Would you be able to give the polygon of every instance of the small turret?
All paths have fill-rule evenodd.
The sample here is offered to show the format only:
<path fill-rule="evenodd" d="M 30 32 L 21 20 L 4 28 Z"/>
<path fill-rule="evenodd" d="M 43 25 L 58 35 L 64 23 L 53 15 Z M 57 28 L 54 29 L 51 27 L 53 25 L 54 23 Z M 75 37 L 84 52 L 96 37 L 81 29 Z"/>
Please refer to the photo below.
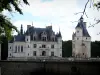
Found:
<path fill-rule="evenodd" d="M 20 34 L 23 35 L 23 26 L 21 24 Z"/>

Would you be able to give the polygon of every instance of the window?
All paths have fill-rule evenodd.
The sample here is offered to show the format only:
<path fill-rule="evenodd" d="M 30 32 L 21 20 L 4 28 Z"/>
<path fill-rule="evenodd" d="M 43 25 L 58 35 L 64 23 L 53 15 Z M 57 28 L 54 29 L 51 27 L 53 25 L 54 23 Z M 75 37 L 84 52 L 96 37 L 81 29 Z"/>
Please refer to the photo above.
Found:
<path fill-rule="evenodd" d="M 75 48 L 75 44 L 73 44 L 73 48 Z"/>
<path fill-rule="evenodd" d="M 11 50 L 11 45 L 10 48 Z"/>
<path fill-rule="evenodd" d="M 79 40 L 79 38 L 76 39 Z"/>
<path fill-rule="evenodd" d="M 23 46 L 21 46 L 21 52 L 23 52 Z"/>
<path fill-rule="evenodd" d="M 28 44 L 28 49 L 30 47 Z"/>
<path fill-rule="evenodd" d="M 46 56 L 46 51 L 42 51 L 42 56 Z"/>
<path fill-rule="evenodd" d="M 79 33 L 79 31 L 76 32 Z"/>
<path fill-rule="evenodd" d="M 29 57 L 29 52 L 28 55 Z"/>
<path fill-rule="evenodd" d="M 20 46 L 18 46 L 18 52 L 20 52 Z"/>
<path fill-rule="evenodd" d="M 37 46 L 37 44 L 34 44 L 34 48 L 38 47 Z"/>
<path fill-rule="evenodd" d="M 83 54 L 84 56 L 84 53 Z"/>
<path fill-rule="evenodd" d="M 42 45 L 42 48 L 46 48 L 46 45 Z"/>
<path fill-rule="evenodd" d="M 54 45 L 51 45 L 51 48 L 54 48 Z"/>
<path fill-rule="evenodd" d="M 55 39 L 56 38 L 52 37 L 52 41 L 55 41 Z"/>
<path fill-rule="evenodd" d="M 51 56 L 54 56 L 54 52 L 51 52 Z"/>
<path fill-rule="evenodd" d="M 36 39 L 35 35 L 33 38 L 34 42 Z"/>
<path fill-rule="evenodd" d="M 86 38 L 87 40 L 87 37 Z"/>
<path fill-rule="evenodd" d="M 28 37 L 27 40 L 28 42 Z"/>
<path fill-rule="evenodd" d="M 46 37 L 42 37 L 42 40 L 45 41 L 46 41 Z"/>
<path fill-rule="evenodd" d="M 33 56 L 36 56 L 36 51 L 33 51 Z"/>
<path fill-rule="evenodd" d="M 15 46 L 15 53 L 17 53 L 17 46 Z"/>
<path fill-rule="evenodd" d="M 11 57 L 11 52 L 10 55 Z"/>

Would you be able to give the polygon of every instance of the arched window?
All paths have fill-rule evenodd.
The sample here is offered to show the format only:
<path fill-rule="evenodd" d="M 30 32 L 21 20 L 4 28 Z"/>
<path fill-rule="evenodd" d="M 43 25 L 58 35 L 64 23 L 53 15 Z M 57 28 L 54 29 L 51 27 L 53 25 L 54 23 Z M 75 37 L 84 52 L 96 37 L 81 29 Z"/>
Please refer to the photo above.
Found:
<path fill-rule="evenodd" d="M 42 56 L 46 56 L 46 51 L 42 51 Z"/>

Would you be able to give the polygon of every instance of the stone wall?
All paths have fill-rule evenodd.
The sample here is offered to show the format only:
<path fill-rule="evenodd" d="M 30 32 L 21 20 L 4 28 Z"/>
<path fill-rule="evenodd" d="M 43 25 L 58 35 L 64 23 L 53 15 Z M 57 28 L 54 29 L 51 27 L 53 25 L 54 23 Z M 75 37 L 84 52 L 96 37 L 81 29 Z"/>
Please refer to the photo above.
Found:
<path fill-rule="evenodd" d="M 54 61 L 56 62 L 50 61 L 44 61 L 46 62 L 40 61 L 0 61 L 1 73 L 1 75 L 36 75 L 40 73 L 41 75 L 42 73 L 53 75 L 51 74 L 57 75 L 55 74 L 60 75 L 74 75 L 72 74 L 77 75 L 96 75 L 100 74 L 100 62 L 92 62 L 94 61 L 90 62 L 85 62 L 87 61 L 83 62 L 84 61 L 80 62 L 72 61 L 60 62 Z"/>

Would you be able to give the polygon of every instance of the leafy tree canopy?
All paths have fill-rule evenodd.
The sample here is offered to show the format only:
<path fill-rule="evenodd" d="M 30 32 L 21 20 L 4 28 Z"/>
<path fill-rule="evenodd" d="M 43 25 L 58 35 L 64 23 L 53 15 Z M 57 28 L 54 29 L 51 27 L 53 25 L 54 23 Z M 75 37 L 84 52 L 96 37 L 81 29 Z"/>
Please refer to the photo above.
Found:
<path fill-rule="evenodd" d="M 6 35 L 4 36 L 9 40 L 11 36 L 11 33 L 13 29 L 17 31 L 18 32 L 19 32 L 15 26 L 13 25 L 8 17 L 2 14 L 2 13 L 4 10 L 8 10 L 9 12 L 13 12 L 12 8 L 13 8 L 18 12 L 21 14 L 23 14 L 23 13 L 20 7 L 19 8 L 20 0 L 0 0 L 0 38 L 2 35 Z M 23 0 L 24 4 L 28 5 L 30 4 L 26 1 L 28 0 Z M 12 5 L 12 6 L 11 7 L 11 5 Z M 1 40 L 0 39 L 0 41 L 1 41 Z"/>

